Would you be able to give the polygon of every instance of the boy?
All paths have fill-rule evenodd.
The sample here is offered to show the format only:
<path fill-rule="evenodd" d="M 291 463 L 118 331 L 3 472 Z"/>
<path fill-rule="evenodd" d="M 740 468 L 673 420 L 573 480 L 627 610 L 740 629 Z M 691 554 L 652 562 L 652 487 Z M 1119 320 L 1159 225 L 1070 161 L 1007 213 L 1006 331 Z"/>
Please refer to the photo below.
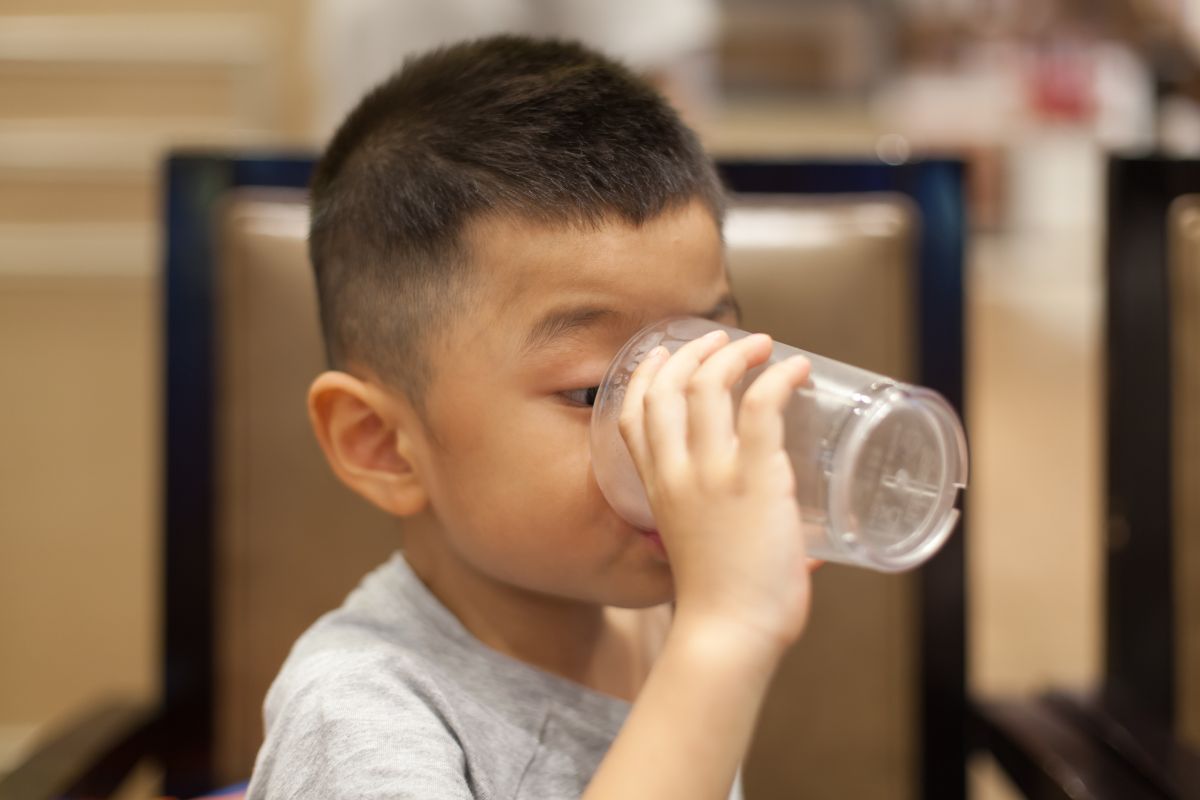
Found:
<path fill-rule="evenodd" d="M 605 367 L 623 342 L 647 322 L 682 313 L 738 323 L 721 249 L 721 186 L 695 138 L 659 96 L 622 67 L 575 44 L 502 37 L 461 44 L 415 60 L 361 101 L 333 138 L 313 177 L 310 241 L 330 370 L 314 380 L 307 402 L 315 432 L 332 469 L 352 490 L 405 521 L 404 551 L 367 576 L 341 608 L 319 620 L 297 643 L 266 698 L 267 733 L 249 790 L 250 798 L 726 798 L 749 743 L 757 711 L 781 654 L 799 637 L 807 616 L 809 583 L 791 468 L 782 448 L 781 408 L 808 372 L 803 360 L 775 364 L 752 383 L 735 418 L 729 387 L 769 356 L 770 338 L 760 334 L 730 344 L 723 333 L 649 356 L 631 378 L 619 426 L 647 489 L 659 530 L 641 532 L 622 521 L 605 502 L 588 465 L 590 404 Z"/>

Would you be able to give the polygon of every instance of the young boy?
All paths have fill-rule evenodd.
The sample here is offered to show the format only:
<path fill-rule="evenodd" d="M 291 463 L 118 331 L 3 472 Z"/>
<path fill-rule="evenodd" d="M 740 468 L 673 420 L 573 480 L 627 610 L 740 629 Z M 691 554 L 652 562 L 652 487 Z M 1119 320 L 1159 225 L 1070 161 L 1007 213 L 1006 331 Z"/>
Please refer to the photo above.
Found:
<path fill-rule="evenodd" d="M 632 376 L 619 425 L 650 496 L 658 531 L 633 529 L 607 506 L 588 463 L 590 406 L 604 369 L 624 341 L 646 323 L 679 313 L 738 323 L 721 244 L 722 190 L 696 139 L 658 95 L 622 67 L 578 45 L 501 36 L 444 49 L 415 60 L 365 98 L 338 130 L 313 180 L 310 246 L 331 370 L 315 378 L 308 399 L 314 431 L 335 474 L 365 499 L 404 520 L 404 551 L 367 576 L 342 607 L 324 617 L 299 639 L 265 700 L 266 736 L 249 790 L 250 798 L 688 798 L 727 798 L 774 668 L 806 624 L 810 588 L 791 469 L 782 449 L 781 408 L 808 372 L 804 361 L 777 363 L 756 379 L 735 416 L 729 388 L 769 356 L 770 338 L 759 334 L 731 344 L 723 333 L 649 356 Z"/>

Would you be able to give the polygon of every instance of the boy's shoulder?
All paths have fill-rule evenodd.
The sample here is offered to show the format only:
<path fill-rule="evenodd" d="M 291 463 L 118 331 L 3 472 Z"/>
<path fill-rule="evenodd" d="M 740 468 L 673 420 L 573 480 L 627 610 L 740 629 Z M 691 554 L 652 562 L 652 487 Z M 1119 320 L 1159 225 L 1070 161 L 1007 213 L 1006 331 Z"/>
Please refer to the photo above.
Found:
<path fill-rule="evenodd" d="M 417 696 L 425 703 L 450 706 L 445 719 L 467 714 L 474 720 L 490 714 L 503 723 L 525 728 L 540 726 L 549 707 L 556 705 L 584 710 L 606 731 L 623 719 L 629 704 L 608 697 L 504 655 L 480 643 L 419 579 L 399 552 L 367 575 L 339 608 L 322 616 L 297 640 L 269 692 L 265 708 L 269 728 L 282 705 L 302 697 L 316 699 L 325 704 L 342 702 L 351 697 L 367 697 L 376 702 L 393 695 Z M 632 612 L 626 612 L 625 625 L 654 640 L 663 619 L 643 630 Z"/>
<path fill-rule="evenodd" d="M 384 647 L 368 632 L 341 631 L 323 621 L 324 631 L 310 630 L 294 649 L 269 690 L 264 708 L 266 738 L 258 753 L 248 795 L 254 799 L 303 796 L 336 797 L 375 797 L 399 787 L 419 787 L 421 796 L 435 798 L 475 797 L 479 787 L 470 784 L 467 754 L 458 739 L 453 707 L 437 700 L 436 686 L 412 654 L 395 647 Z"/>
<path fill-rule="evenodd" d="M 273 707 L 309 694 L 326 705 L 363 695 L 377 702 L 387 696 L 431 695 L 452 691 L 452 685 L 463 680 L 461 665 L 465 663 L 456 620 L 429 595 L 398 552 L 387 561 L 367 574 L 339 608 L 325 614 L 297 639 L 267 695 L 266 708 L 269 726 Z"/>
<path fill-rule="evenodd" d="M 368 575 L 340 608 L 322 617 L 297 641 L 269 692 L 265 708 L 266 739 L 257 759 L 249 797 L 256 799 L 297 795 L 330 797 L 417 796 L 432 798 L 490 796 L 521 797 L 578 795 L 627 714 L 627 703 L 599 696 L 486 649 L 423 586 L 399 555 Z M 370 786 L 358 782 L 358 776 L 371 776 Z M 550 795 L 537 793 L 549 786 L 557 787 Z"/>
<path fill-rule="evenodd" d="M 405 579 L 403 558 L 397 553 L 367 574 L 339 607 L 321 616 L 294 643 L 275 681 L 302 687 L 320 688 L 367 673 L 395 678 L 424 674 L 419 664 L 415 664 L 425 650 L 422 640 L 428 636 L 422 617 L 412 606 Z"/>
<path fill-rule="evenodd" d="M 498 773 L 492 764 L 482 772 L 471 767 L 477 747 L 473 739 L 481 734 L 513 740 L 512 722 L 493 710 L 487 700 L 463 690 L 463 677 L 445 662 L 455 658 L 453 639 L 438 630 L 439 621 L 412 596 L 407 566 L 399 554 L 367 575 L 339 608 L 324 615 L 297 640 L 269 690 L 264 707 L 265 740 L 259 752 L 249 793 L 252 798 L 301 796 L 372 797 L 389 787 L 419 788 L 417 796 L 436 798 L 485 796 Z"/>

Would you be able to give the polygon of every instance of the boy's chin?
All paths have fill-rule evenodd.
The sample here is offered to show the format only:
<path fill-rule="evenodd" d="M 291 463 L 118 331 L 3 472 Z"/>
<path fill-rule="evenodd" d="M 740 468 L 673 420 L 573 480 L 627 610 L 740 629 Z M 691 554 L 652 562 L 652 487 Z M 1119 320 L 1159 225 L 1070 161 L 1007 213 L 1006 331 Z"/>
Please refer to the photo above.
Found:
<path fill-rule="evenodd" d="M 663 605 L 674 600 L 674 586 L 668 574 L 665 580 L 643 582 L 620 587 L 611 593 L 610 597 L 605 598 L 604 604 L 612 607 L 632 609 L 645 609 Z"/>

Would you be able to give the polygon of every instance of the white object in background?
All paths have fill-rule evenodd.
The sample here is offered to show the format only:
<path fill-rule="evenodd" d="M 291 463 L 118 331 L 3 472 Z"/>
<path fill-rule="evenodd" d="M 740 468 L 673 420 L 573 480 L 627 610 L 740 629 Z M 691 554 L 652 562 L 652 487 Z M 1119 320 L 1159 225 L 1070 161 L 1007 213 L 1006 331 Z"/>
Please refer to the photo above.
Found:
<path fill-rule="evenodd" d="M 1144 62 L 1125 45 L 1110 42 L 1096 44 L 1093 49 L 1094 73 L 1094 95 L 1096 100 L 1095 123 L 1096 134 L 1101 144 L 1111 149 L 1126 150 L 1138 149 L 1149 150 L 1155 143 L 1155 115 L 1154 76 Z"/>
<path fill-rule="evenodd" d="M 311 40 L 316 98 L 316 134 L 327 138 L 362 95 L 397 69 L 406 57 L 443 45 L 500 33 L 522 34 L 577 39 L 640 70 L 667 75 L 671 82 L 702 96 L 706 77 L 692 72 L 711 70 L 712 64 L 702 57 L 715 43 L 720 15 L 714 0 L 520 0 L 311 0 Z"/>

